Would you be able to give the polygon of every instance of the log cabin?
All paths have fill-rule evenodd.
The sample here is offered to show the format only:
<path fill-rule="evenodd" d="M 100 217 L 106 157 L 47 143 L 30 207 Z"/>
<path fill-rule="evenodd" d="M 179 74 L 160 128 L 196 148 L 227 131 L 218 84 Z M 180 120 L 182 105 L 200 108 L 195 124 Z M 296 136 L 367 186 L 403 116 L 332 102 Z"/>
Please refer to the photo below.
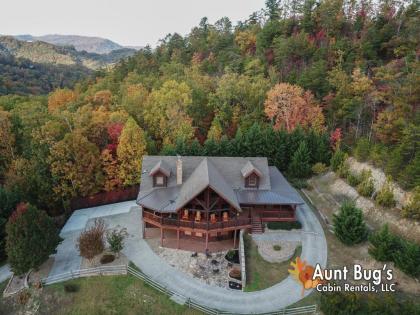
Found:
<path fill-rule="evenodd" d="M 143 231 L 151 227 L 160 229 L 161 246 L 163 246 L 165 231 L 171 230 L 176 232 L 178 248 L 183 239 L 191 239 L 202 240 L 206 250 L 209 242 L 215 242 L 226 239 L 233 239 L 235 247 L 239 230 L 246 229 L 254 233 L 263 233 L 265 222 L 282 221 L 296 221 L 296 208 L 304 202 L 299 194 L 294 190 L 281 173 L 275 166 L 269 166 L 267 158 L 263 157 L 215 157 L 193 156 L 144 156 L 142 163 L 141 183 L 137 203 L 141 207 L 142 215 Z"/>

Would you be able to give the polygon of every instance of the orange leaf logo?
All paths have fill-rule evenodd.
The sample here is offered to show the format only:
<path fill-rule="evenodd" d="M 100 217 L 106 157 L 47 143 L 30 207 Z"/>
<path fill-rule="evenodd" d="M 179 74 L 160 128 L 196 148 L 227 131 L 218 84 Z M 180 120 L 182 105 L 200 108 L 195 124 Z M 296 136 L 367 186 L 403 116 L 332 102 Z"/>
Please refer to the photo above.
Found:
<path fill-rule="evenodd" d="M 299 258 L 301 257 L 297 257 L 291 264 L 292 269 L 287 270 L 293 278 L 298 282 L 302 284 L 302 297 L 304 294 L 304 289 L 308 290 L 311 289 L 316 288 L 318 284 L 322 283 L 320 279 L 313 279 L 313 276 L 315 268 Z"/>

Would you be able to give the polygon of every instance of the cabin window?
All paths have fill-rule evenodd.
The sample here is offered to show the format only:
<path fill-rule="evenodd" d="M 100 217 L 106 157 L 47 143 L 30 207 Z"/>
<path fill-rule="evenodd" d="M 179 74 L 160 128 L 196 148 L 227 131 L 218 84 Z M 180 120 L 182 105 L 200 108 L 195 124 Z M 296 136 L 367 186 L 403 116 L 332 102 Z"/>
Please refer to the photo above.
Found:
<path fill-rule="evenodd" d="M 257 184 L 257 178 L 254 176 L 250 176 L 248 180 L 248 185 L 251 187 L 255 187 Z"/>
<path fill-rule="evenodd" d="M 164 180 L 163 176 L 157 176 L 156 179 L 156 184 L 158 185 L 162 185 L 164 184 Z"/>
<path fill-rule="evenodd" d="M 255 174 L 254 173 L 245 178 L 245 187 L 252 188 L 258 188 L 259 184 L 259 177 Z"/>
<path fill-rule="evenodd" d="M 153 181 L 154 187 L 165 187 L 166 185 L 166 176 L 162 175 L 164 174 L 158 173 L 160 174 L 156 174 L 153 178 Z"/>

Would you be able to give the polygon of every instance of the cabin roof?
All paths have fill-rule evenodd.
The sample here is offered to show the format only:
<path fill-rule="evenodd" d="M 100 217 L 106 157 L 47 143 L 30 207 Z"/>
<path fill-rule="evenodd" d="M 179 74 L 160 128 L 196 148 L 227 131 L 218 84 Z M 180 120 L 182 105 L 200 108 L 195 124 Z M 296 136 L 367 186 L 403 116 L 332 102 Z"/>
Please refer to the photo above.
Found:
<path fill-rule="evenodd" d="M 220 157 L 186 156 L 181 157 L 183 179 L 182 184 L 178 185 L 176 179 L 177 174 L 176 167 L 177 156 L 144 156 L 142 164 L 142 174 L 139 194 L 137 200 L 139 205 L 161 212 L 176 212 L 204 190 L 208 186 L 233 207 L 241 212 L 241 204 L 288 204 L 293 205 L 303 203 L 302 197 L 294 190 L 276 167 L 268 165 L 268 160 L 264 157 Z M 163 170 L 169 174 L 167 183 L 167 187 L 153 187 L 153 178 L 149 175 L 154 171 Z M 249 173 L 256 172 L 260 178 L 258 189 L 245 187 L 244 175 Z"/>

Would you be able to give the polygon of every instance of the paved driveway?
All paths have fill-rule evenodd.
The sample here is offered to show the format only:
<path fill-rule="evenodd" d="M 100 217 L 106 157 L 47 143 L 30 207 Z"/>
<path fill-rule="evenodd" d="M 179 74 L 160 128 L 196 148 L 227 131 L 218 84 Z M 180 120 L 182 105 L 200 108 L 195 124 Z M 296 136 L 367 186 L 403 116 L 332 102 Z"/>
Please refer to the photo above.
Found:
<path fill-rule="evenodd" d="M 164 286 L 179 294 L 193 299 L 197 302 L 206 306 L 233 313 L 247 313 L 247 314 L 278 311 L 302 299 L 302 287 L 290 277 L 267 289 L 255 292 L 247 292 L 235 291 L 208 285 L 172 267 L 156 255 L 142 237 L 141 210 L 132 203 L 119 204 L 113 205 L 121 211 L 111 212 L 103 212 L 106 214 L 103 218 L 110 228 L 117 226 L 126 227 L 129 234 L 122 252 L 146 274 L 154 279 Z M 298 236 L 302 243 L 302 258 L 311 264 L 320 263 L 324 268 L 327 261 L 327 246 L 323 230 L 315 215 L 306 204 L 298 208 L 297 215 L 303 226 L 304 232 Z M 90 219 L 101 216 L 101 207 L 97 207 L 93 212 L 95 216 L 88 216 L 91 210 L 85 209 L 76 215 L 88 215 L 87 220 L 79 218 L 70 219 L 78 229 L 72 228 L 72 224 L 68 227 L 63 229 L 62 236 L 66 240 L 59 246 L 63 246 L 56 256 L 55 270 L 62 270 L 80 267 L 80 257 L 77 256 L 77 252 L 72 244 L 81 229 L 82 223 L 88 224 Z M 311 292 L 306 291 L 305 296 Z M 71 263 L 66 262 L 67 258 Z"/>
<path fill-rule="evenodd" d="M 132 207 L 136 206 L 135 201 L 127 201 L 129 202 L 124 202 L 78 210 L 74 212 L 60 232 L 60 236 L 64 239 L 57 248 L 57 252 L 54 256 L 54 264 L 48 276 L 52 276 L 79 269 L 81 264 L 81 258 L 76 247 L 77 241 L 81 231 L 84 230 L 89 221 L 91 222 L 97 218 L 103 218 L 109 216 L 117 216 L 129 212 Z"/>

